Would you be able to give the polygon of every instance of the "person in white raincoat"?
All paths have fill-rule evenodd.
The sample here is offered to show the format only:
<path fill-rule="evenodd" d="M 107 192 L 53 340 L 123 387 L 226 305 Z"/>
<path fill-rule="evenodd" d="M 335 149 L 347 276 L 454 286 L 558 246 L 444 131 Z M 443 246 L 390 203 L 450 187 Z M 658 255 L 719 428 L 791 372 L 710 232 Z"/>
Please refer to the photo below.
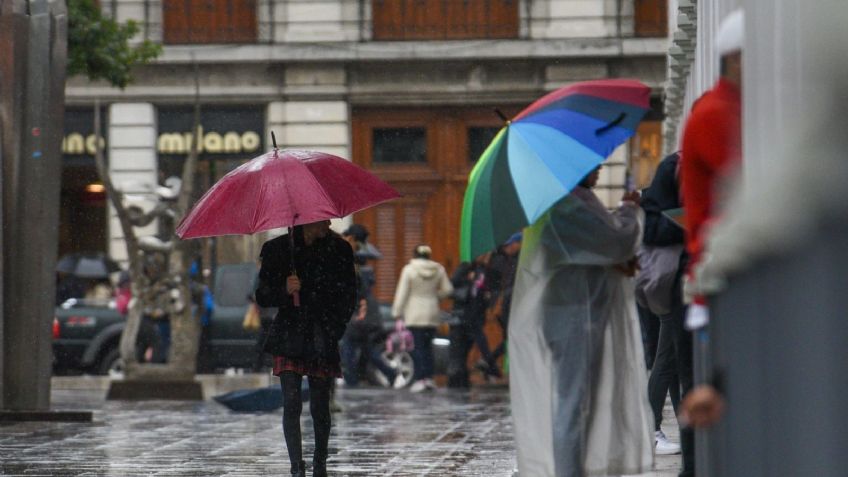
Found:
<path fill-rule="evenodd" d="M 638 205 L 638 193 L 626 194 L 624 204 L 611 215 L 591 190 L 599 178 L 597 168 L 534 224 L 525 229 L 523 247 L 519 261 L 511 311 L 512 322 L 509 331 L 510 389 L 518 455 L 519 475 L 531 477 L 575 477 L 638 474 L 649 471 L 653 463 L 653 423 L 646 393 L 646 374 L 634 297 L 634 286 L 625 265 L 634 257 L 642 235 L 642 213 Z"/>
<path fill-rule="evenodd" d="M 434 373 L 434 356 L 431 342 L 435 337 L 437 327 L 441 324 L 439 301 L 453 293 L 453 287 L 443 266 L 430 259 L 432 252 L 428 245 L 418 245 L 413 252 L 413 258 L 402 270 L 397 286 L 392 308 L 392 316 L 403 321 L 413 336 L 414 341 L 413 356 L 413 383 L 409 391 L 414 392 L 437 388 L 432 378 Z"/>

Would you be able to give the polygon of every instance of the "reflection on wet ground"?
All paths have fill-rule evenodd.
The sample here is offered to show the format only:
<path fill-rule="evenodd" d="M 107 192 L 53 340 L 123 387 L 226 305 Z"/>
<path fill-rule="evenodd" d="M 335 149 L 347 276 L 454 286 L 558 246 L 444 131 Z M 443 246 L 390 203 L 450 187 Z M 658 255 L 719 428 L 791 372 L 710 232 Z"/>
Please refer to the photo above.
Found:
<path fill-rule="evenodd" d="M 196 403 L 156 401 L 138 402 L 103 401 L 103 390 L 53 390 L 53 405 L 55 409 L 94 410 L 94 423 L 19 423 L 0 426 L 0 474 L 5 475 L 97 476 L 225 476 L 289 475 L 289 466 L 281 429 L 281 411 L 263 414 L 237 414 L 212 401 Z M 345 410 L 335 415 L 331 443 L 330 474 L 338 476 L 407 476 L 436 475 L 511 476 L 515 460 L 507 390 L 503 388 L 484 388 L 461 392 L 443 389 L 425 394 L 368 388 L 338 390 L 338 400 Z M 302 420 L 307 460 L 311 454 L 312 430 L 307 404 Z"/>
<path fill-rule="evenodd" d="M 165 401 L 129 402 L 104 400 L 107 383 L 81 377 L 63 383 L 72 386 L 54 386 L 52 403 L 55 410 L 94 410 L 93 424 L 39 422 L 0 424 L 0 476 L 246 476 L 289 475 L 289 465 L 281 428 L 282 410 L 264 414 L 238 414 L 211 400 L 196 403 Z M 337 399 L 345 411 L 335 414 L 331 443 L 330 476 L 511 476 L 516 463 L 507 389 L 503 387 L 480 387 L 468 391 L 440 390 L 420 394 L 376 388 L 339 389 Z M 656 470 L 640 477 L 676 477 L 680 460 L 678 456 L 656 456 Z M 312 426 L 307 403 L 302 418 L 307 462 L 311 458 Z M 672 440 L 679 442 L 671 405 L 666 405 L 663 427 Z"/>

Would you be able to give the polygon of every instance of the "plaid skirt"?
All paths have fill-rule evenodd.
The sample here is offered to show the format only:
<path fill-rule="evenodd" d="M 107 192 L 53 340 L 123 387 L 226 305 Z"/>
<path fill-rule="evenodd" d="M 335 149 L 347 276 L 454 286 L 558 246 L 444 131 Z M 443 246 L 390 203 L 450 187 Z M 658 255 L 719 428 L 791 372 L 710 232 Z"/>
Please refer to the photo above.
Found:
<path fill-rule="evenodd" d="M 338 378 L 342 377 L 341 367 L 339 363 L 328 363 L 318 360 L 309 361 L 281 356 L 274 356 L 274 364 L 273 375 L 278 376 L 285 371 L 289 371 L 304 375 L 325 378 Z"/>

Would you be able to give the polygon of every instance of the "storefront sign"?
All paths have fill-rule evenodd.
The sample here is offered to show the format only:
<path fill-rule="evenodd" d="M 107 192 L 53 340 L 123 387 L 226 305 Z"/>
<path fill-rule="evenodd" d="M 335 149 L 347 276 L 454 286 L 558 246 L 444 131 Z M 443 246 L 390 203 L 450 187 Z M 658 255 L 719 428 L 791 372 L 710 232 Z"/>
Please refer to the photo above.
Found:
<path fill-rule="evenodd" d="M 201 108 L 201 124 L 199 134 L 201 139 L 198 145 L 199 159 L 251 158 L 263 151 L 264 113 L 261 107 L 205 107 Z M 191 107 L 180 107 L 174 108 L 160 107 L 158 111 L 159 132 L 157 139 L 157 151 L 161 159 L 172 157 L 183 157 L 191 151 L 194 136 L 191 132 L 193 121 L 193 111 Z"/>
<path fill-rule="evenodd" d="M 65 109 L 64 124 L 64 134 L 62 142 L 62 152 L 66 161 L 92 161 L 95 153 L 98 141 L 94 134 L 94 108 L 72 108 Z M 107 123 L 105 109 L 101 111 L 101 136 L 99 140 L 99 146 L 106 155 L 106 143 L 105 139 Z"/>
<path fill-rule="evenodd" d="M 260 149 L 261 137 L 257 132 L 251 131 L 240 133 L 232 131 L 222 133 L 214 132 L 205 132 L 201 125 L 198 132 L 201 139 L 198 145 L 198 153 L 220 154 L 254 153 Z M 165 154 L 188 154 L 192 148 L 193 136 L 189 131 L 184 133 L 163 133 L 159 135 L 157 142 L 157 152 Z"/>

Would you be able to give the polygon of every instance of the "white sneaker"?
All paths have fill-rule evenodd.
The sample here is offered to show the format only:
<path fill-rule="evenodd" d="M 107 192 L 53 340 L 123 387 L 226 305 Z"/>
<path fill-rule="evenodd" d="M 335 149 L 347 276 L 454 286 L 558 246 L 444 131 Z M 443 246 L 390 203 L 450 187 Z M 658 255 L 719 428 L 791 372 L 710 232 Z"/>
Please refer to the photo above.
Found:
<path fill-rule="evenodd" d="M 433 379 L 429 379 L 429 378 L 424 380 L 426 388 L 430 390 L 434 390 L 438 388 L 437 387 Z"/>
<path fill-rule="evenodd" d="M 423 391 L 427 389 L 427 385 L 424 379 L 420 380 L 418 380 L 414 382 L 410 388 L 410 392 L 414 393 L 418 393 Z"/>
<path fill-rule="evenodd" d="M 660 430 L 655 432 L 655 455 L 670 455 L 679 454 L 681 451 L 680 445 L 670 442 L 665 435 L 662 430 Z"/>

